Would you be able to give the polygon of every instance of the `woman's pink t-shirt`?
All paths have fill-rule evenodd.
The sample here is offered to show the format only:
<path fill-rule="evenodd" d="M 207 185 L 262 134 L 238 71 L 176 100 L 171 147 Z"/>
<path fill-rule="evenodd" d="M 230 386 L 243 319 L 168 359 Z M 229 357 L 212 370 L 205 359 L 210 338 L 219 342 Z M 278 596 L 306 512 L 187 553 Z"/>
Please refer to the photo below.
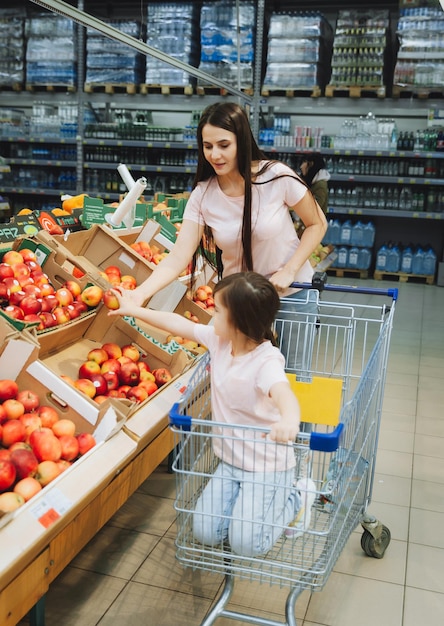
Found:
<path fill-rule="evenodd" d="M 211 387 L 212 419 L 228 425 L 221 430 L 221 438 L 213 439 L 213 449 L 215 454 L 230 464 L 248 471 L 268 472 L 285 470 L 295 466 L 295 460 L 292 446 L 265 441 L 261 433 L 249 430 L 245 441 L 246 430 L 227 427 L 235 424 L 253 427 L 268 427 L 281 419 L 278 409 L 269 396 L 269 391 L 274 384 L 280 382 L 288 382 L 284 368 L 285 360 L 279 350 L 268 341 L 264 342 L 250 352 L 241 356 L 231 356 L 231 342 L 223 341 L 215 334 L 214 327 L 196 323 L 194 330 L 195 340 L 207 347 L 211 356 Z M 253 435 L 255 440 L 250 440 Z"/>
<path fill-rule="evenodd" d="M 269 181 L 278 175 L 291 174 L 264 184 L 252 186 L 252 244 L 253 270 L 269 278 L 285 265 L 294 253 L 300 242 L 296 234 L 288 208 L 297 204 L 307 192 L 307 188 L 295 178 L 294 172 L 283 163 L 275 162 L 265 173 L 258 177 L 257 182 Z M 221 192 L 216 175 L 208 181 L 199 183 L 190 195 L 184 213 L 184 219 L 207 225 L 211 228 L 216 245 L 221 249 L 225 276 L 242 270 L 242 244 L 241 237 L 244 197 L 231 197 Z M 313 271 L 310 262 L 306 261 L 295 278 L 299 282 L 311 282 Z"/>

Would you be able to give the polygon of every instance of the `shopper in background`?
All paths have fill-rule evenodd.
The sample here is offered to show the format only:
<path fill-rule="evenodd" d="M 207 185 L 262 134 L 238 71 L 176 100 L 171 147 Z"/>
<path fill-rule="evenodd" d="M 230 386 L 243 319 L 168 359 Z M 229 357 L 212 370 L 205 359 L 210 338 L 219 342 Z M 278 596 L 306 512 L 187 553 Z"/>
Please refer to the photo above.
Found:
<path fill-rule="evenodd" d="M 305 478 L 295 483 L 295 458 L 292 447 L 287 444 L 294 441 L 299 430 L 300 407 L 286 377 L 284 357 L 273 344 L 273 323 L 280 304 L 279 296 L 270 281 L 256 272 L 233 273 L 217 283 L 214 289 L 215 310 L 212 325 L 195 323 L 178 314 L 134 306 L 129 290 L 113 289 L 121 307 L 108 315 L 131 315 L 176 335 L 193 339 L 208 347 L 211 359 L 211 404 L 213 421 L 224 424 L 231 435 L 212 438 L 213 452 L 221 460 L 197 502 L 193 518 L 193 531 L 197 540 L 206 545 L 221 546 L 228 539 L 233 551 L 244 556 L 253 556 L 267 552 L 283 532 L 290 536 L 300 535 L 310 523 L 310 511 L 316 489 L 312 480 Z M 269 435 L 253 429 L 256 427 L 270 428 Z M 246 437 L 242 428 L 235 425 L 252 428 Z M 305 493 L 307 502 L 303 503 L 301 491 Z"/>
<path fill-rule="evenodd" d="M 311 283 L 313 269 L 308 259 L 325 234 L 327 226 L 325 216 L 306 185 L 296 173 L 283 163 L 267 159 L 258 146 L 252 134 L 248 118 L 243 108 L 236 103 L 222 102 L 207 107 L 202 113 L 197 130 L 198 162 L 193 189 L 188 200 L 176 244 L 148 279 L 132 292 L 133 301 L 140 306 L 176 278 L 186 269 L 204 237 L 206 249 L 217 247 L 217 269 L 220 276 L 226 276 L 240 271 L 253 270 L 268 278 L 281 296 L 291 295 L 295 308 L 311 316 L 317 316 L 317 296 L 313 293 L 288 289 L 293 282 Z M 290 211 L 295 212 L 306 228 L 300 240 L 293 227 Z"/>
<path fill-rule="evenodd" d="M 327 170 L 325 161 L 320 154 L 311 154 L 302 161 L 300 168 L 301 174 L 303 179 L 309 187 L 312 193 L 322 210 L 326 215 L 328 208 L 328 182 L 330 178 L 330 174 Z"/>

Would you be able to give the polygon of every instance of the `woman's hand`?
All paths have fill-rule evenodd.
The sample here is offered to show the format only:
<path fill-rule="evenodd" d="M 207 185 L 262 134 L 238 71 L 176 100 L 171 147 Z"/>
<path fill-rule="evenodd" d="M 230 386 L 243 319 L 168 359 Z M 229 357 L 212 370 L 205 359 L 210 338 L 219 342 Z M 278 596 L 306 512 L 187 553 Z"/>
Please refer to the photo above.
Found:
<path fill-rule="evenodd" d="M 124 316 L 134 316 L 136 311 L 140 308 L 138 303 L 140 299 L 134 296 L 137 290 L 124 289 L 117 287 L 110 290 L 115 295 L 118 300 L 119 304 L 119 309 L 110 309 L 108 313 L 109 316 L 117 315 Z"/>
<path fill-rule="evenodd" d="M 279 293 L 287 290 L 290 285 L 294 282 L 294 272 L 285 267 L 284 267 L 271 276 L 270 281 L 273 284 L 277 291 Z"/>

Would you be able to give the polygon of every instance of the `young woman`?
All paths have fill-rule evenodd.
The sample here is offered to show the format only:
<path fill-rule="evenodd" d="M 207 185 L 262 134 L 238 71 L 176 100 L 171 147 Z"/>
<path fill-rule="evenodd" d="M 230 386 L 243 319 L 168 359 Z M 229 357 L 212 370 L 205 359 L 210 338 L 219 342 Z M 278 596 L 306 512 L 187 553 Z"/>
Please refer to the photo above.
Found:
<path fill-rule="evenodd" d="M 228 539 L 232 550 L 238 554 L 251 556 L 267 552 L 300 511 L 303 502 L 298 489 L 304 490 L 309 503 L 305 517 L 295 526 L 285 531 L 290 536 L 309 525 L 311 504 L 314 498 L 315 486 L 308 478 L 295 485 L 295 458 L 292 445 L 299 430 L 300 416 L 299 405 L 286 376 L 283 356 L 273 344 L 273 321 L 280 305 L 279 297 L 271 282 L 256 272 L 233 273 L 216 284 L 214 291 L 215 306 L 214 325 L 197 324 L 175 313 L 161 312 L 134 306 L 130 292 L 120 289 L 114 290 L 121 306 L 109 315 L 131 315 L 174 334 L 192 339 L 207 346 L 211 357 L 211 399 L 213 420 L 228 425 L 231 437 L 214 438 L 213 451 L 220 460 L 217 469 L 198 500 L 193 519 L 193 529 L 196 539 L 207 545 L 221 546 Z M 266 427 L 270 429 L 268 442 L 263 432 L 243 440 L 242 431 L 235 426 Z"/>
<path fill-rule="evenodd" d="M 203 112 L 197 129 L 198 161 L 193 190 L 185 208 L 183 223 L 174 248 L 148 279 L 133 292 L 134 303 L 142 304 L 177 277 L 189 264 L 205 233 L 207 242 L 214 242 L 220 252 L 218 269 L 221 276 L 247 270 L 261 273 L 271 281 L 281 297 L 291 292 L 287 289 L 292 282 L 310 282 L 313 272 L 308 259 L 326 231 L 327 223 L 323 213 L 304 182 L 285 164 L 267 159 L 255 142 L 246 113 L 239 105 L 229 102 L 222 102 L 210 106 Z M 297 214 L 305 226 L 304 236 L 299 240 L 292 225 L 291 210 Z"/>

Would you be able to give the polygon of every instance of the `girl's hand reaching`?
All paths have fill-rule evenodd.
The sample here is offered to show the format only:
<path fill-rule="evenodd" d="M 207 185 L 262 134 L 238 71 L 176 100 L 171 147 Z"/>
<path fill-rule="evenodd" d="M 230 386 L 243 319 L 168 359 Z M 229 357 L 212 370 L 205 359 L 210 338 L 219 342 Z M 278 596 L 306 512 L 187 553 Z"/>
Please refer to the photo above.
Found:
<path fill-rule="evenodd" d="M 119 309 L 110 309 L 107 314 L 110 316 L 118 315 L 123 316 L 135 316 L 137 311 L 140 307 L 138 304 L 138 299 L 134 297 L 135 290 L 123 289 L 119 287 L 116 287 L 109 290 L 116 296 L 119 303 Z"/>

